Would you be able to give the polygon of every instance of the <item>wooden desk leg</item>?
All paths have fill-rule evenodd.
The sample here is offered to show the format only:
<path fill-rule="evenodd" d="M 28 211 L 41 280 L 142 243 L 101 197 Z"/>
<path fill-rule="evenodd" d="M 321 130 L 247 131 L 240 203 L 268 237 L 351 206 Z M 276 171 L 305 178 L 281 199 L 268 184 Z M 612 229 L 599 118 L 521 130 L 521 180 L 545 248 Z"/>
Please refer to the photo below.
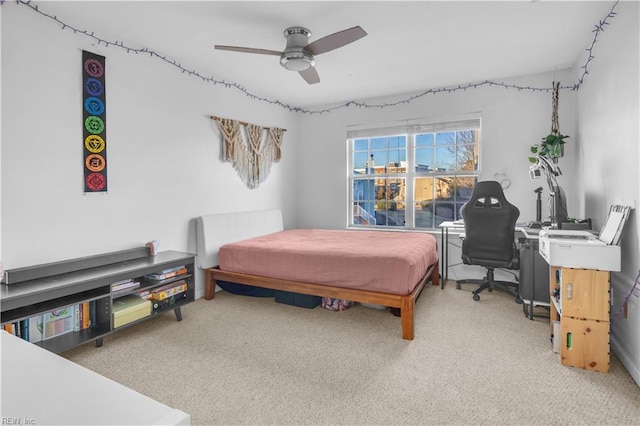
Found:
<path fill-rule="evenodd" d="M 178 322 L 182 320 L 181 309 L 181 307 L 177 307 L 173 309 L 176 316 L 176 318 Z"/>

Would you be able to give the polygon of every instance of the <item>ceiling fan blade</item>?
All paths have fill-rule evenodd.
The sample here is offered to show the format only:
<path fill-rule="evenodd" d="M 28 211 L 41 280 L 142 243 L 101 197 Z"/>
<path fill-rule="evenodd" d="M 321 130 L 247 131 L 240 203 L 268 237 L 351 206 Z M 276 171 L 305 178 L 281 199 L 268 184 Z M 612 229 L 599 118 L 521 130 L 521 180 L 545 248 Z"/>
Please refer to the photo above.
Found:
<path fill-rule="evenodd" d="M 219 45 L 215 45 L 215 49 L 220 50 L 224 50 L 244 53 L 248 53 L 259 54 L 279 56 L 283 53 L 278 51 L 263 49 L 251 48 L 232 46 Z"/>
<path fill-rule="evenodd" d="M 319 76 L 315 67 L 310 67 L 307 69 L 299 72 L 299 73 L 308 84 L 315 84 L 320 82 L 320 80 Z"/>
<path fill-rule="evenodd" d="M 359 39 L 367 35 L 367 33 L 359 26 L 357 26 L 352 28 L 331 34 L 315 41 L 307 45 L 304 49 L 313 55 L 317 55 L 323 53 L 342 47 Z"/>

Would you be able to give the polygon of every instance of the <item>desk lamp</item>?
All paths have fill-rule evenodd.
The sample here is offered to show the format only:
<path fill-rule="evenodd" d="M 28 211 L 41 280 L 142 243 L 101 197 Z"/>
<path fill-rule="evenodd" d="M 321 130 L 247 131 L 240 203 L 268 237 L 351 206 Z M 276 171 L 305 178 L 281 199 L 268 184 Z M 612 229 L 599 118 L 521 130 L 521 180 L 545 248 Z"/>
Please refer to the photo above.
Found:
<path fill-rule="evenodd" d="M 541 194 L 543 187 L 539 187 L 533 192 L 537 194 L 536 203 L 536 222 L 541 222 Z"/>
<path fill-rule="evenodd" d="M 562 175 L 560 168 L 545 158 L 540 156 L 536 156 L 536 162 L 530 166 L 529 171 L 530 179 L 539 179 L 544 173 L 550 192 L 550 208 L 552 219 L 555 214 L 555 196 L 556 188 L 560 188 L 555 177 Z M 536 221 L 541 222 L 540 193 L 542 189 L 541 187 L 535 190 L 538 195 Z"/>

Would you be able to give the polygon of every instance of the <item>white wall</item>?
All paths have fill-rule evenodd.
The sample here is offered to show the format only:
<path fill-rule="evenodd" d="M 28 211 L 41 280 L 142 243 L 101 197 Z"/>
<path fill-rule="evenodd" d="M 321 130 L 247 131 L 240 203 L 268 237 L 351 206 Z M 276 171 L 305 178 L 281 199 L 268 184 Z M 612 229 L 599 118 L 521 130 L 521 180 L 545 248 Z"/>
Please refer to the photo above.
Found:
<path fill-rule="evenodd" d="M 536 214 L 534 189 L 543 185 L 543 215 L 546 211 L 547 184 L 544 180 L 530 180 L 528 176 L 530 147 L 551 131 L 552 93 L 513 90 L 495 86 L 484 86 L 478 89 L 424 96 L 410 103 L 391 108 L 347 108 L 324 115 L 305 115 L 301 116 L 299 161 L 302 172 L 299 178 L 298 197 L 299 201 L 299 225 L 303 227 L 341 228 L 347 225 L 348 205 L 346 128 L 350 125 L 369 124 L 414 118 L 447 116 L 477 112 L 482 113 L 481 169 L 480 180 L 504 179 L 498 173 L 505 174 L 512 184 L 505 192 L 506 197 L 521 210 L 520 221 L 534 220 Z M 560 165 L 565 175 L 558 180 L 568 196 L 569 214 L 573 214 L 577 201 L 575 197 L 573 174 L 574 164 L 573 156 L 574 144 L 570 138 Z M 564 89 L 560 95 L 559 109 L 560 129 L 571 136 L 574 120 L 572 107 L 574 92 Z M 554 75 L 550 73 L 503 80 L 518 85 L 544 88 L 551 87 Z M 570 70 L 556 73 L 556 80 L 570 86 L 574 81 Z M 397 99 L 403 99 L 409 95 L 368 101 L 371 103 L 391 103 Z"/>
<path fill-rule="evenodd" d="M 8 3 L 0 9 L 2 44 L 1 83 L 2 92 L 0 246 L 5 269 L 140 246 L 150 239 L 161 240 L 161 248 L 195 252 L 194 218 L 203 214 L 265 208 L 282 208 L 286 227 L 342 228 L 347 224 L 347 155 L 345 138 L 348 125 L 481 112 L 483 121 L 481 180 L 495 179 L 495 173 L 504 173 L 511 183 L 505 194 L 521 211 L 521 222 L 535 218 L 535 189 L 545 182 L 528 180 L 529 145 L 536 143 L 550 131 L 551 94 L 491 87 L 426 96 L 398 107 L 379 109 L 348 108 L 323 115 L 294 114 L 250 99 L 244 95 L 186 75 L 154 58 L 96 45 L 36 15 L 27 8 Z M 593 218 L 596 228 L 603 224 L 608 205 L 617 199 L 640 200 L 638 108 L 638 2 L 620 2 L 616 18 L 601 36 L 585 84 L 578 93 L 563 90 L 560 95 L 560 129 L 570 135 L 559 181 L 569 197 L 569 215 Z M 82 152 L 81 53 L 83 49 L 107 56 L 107 123 L 109 193 L 82 195 Z M 271 177 L 256 190 L 249 190 L 242 184 L 230 164 L 218 161 L 219 136 L 210 114 L 286 128 L 282 162 L 273 167 Z M 612 347 L 640 384 L 640 304 L 633 298 L 628 319 L 612 319 Z M 612 274 L 614 309 L 630 289 L 639 267 L 637 212 L 633 212 L 623 239 L 623 272 Z M 549 88 L 553 73 L 507 79 L 506 83 Z M 574 84 L 578 68 L 555 74 L 561 84 Z M 201 279 L 196 293 L 203 294 Z M 390 102 L 406 96 L 382 99 Z"/>
<path fill-rule="evenodd" d="M 611 274 L 612 301 L 611 340 L 613 350 L 634 378 L 640 385 L 640 302 L 637 296 L 631 296 L 629 300 L 628 319 L 616 315 L 630 291 L 640 268 L 639 242 L 640 238 L 637 209 L 640 198 L 640 150 L 639 67 L 640 36 L 639 31 L 640 11 L 639 2 L 620 2 L 616 16 L 596 43 L 597 51 L 584 84 L 578 92 L 578 159 L 580 166 L 577 172 L 581 204 L 586 216 L 593 218 L 595 228 L 600 229 L 605 222 L 609 206 L 621 200 L 635 202 L 636 206 L 627 223 L 621 240 L 622 260 L 622 272 Z"/>
<path fill-rule="evenodd" d="M 294 178 L 296 174 L 297 134 L 295 114 L 250 99 L 242 93 L 206 83 L 150 56 L 129 54 L 119 48 L 94 45 L 89 40 L 44 19 L 26 7 L 6 3 L 2 8 L 2 236 L 2 261 L 7 269 L 141 246 L 152 238 L 160 241 L 162 250 L 195 251 L 195 217 L 205 214 L 266 208 L 282 208 L 287 227 L 296 226 Z M 283 144 L 283 160 L 273 167 L 269 179 L 257 189 L 251 191 L 241 182 L 231 164 L 219 161 L 220 140 L 217 128 L 210 115 L 224 116 L 263 125 L 287 128 Z M 82 72 L 81 53 L 82 49 L 106 56 L 108 194 L 83 194 Z M 197 294 L 202 294 L 202 284 L 198 282 Z"/>

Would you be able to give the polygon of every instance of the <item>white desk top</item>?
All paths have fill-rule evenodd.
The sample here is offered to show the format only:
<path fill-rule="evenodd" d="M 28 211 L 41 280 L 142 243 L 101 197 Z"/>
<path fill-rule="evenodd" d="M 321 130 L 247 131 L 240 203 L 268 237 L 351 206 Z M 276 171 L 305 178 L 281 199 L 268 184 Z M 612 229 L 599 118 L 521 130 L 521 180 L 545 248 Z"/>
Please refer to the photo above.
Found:
<path fill-rule="evenodd" d="M 526 239 L 538 239 L 540 230 L 539 228 L 531 228 L 515 225 L 515 231 L 522 232 Z M 457 230 L 464 230 L 464 223 L 461 219 L 456 221 L 446 221 L 442 222 L 439 226 L 441 228 L 450 228 L 454 230 L 454 232 Z"/>
<path fill-rule="evenodd" d="M 0 411 L 3 419 L 19 419 L 21 424 L 54 425 L 190 425 L 190 415 L 165 405 L 55 354 L 4 331 L 0 331 L 1 381 L 1 400 Z"/>

